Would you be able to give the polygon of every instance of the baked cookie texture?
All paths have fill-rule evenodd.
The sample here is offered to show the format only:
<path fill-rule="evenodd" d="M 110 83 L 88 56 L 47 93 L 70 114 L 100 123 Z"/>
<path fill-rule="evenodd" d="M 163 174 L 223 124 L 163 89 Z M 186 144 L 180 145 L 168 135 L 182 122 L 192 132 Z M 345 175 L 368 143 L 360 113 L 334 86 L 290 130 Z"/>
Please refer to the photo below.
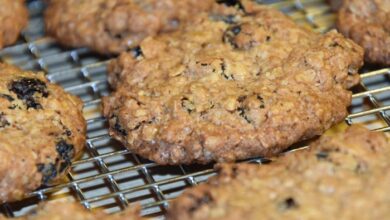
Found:
<path fill-rule="evenodd" d="M 57 179 L 66 172 L 71 163 L 72 159 L 78 155 L 84 146 L 86 129 L 86 124 L 82 114 L 82 103 L 80 99 L 65 92 L 60 86 L 49 83 L 42 73 L 24 71 L 7 64 L 0 64 L 0 181 L 0 202 L 12 201 L 20 199 L 27 193 L 42 185 L 46 185 Z"/>
<path fill-rule="evenodd" d="M 195 16 L 200 12 L 210 10 L 215 1 L 209 0 L 135 0 L 51 0 L 48 5 L 45 16 L 46 31 L 64 45 L 75 47 L 88 47 L 103 54 L 110 53 L 116 54 L 136 46 L 143 39 L 148 36 L 152 36 L 162 32 L 172 31 L 178 27 L 180 23 Z"/>
<path fill-rule="evenodd" d="M 390 0 L 368 0 L 364 1 L 360 0 L 344 0 L 342 5 L 338 12 L 337 27 L 345 36 L 350 38 L 365 49 L 365 61 L 370 63 L 381 64 L 386 66 L 390 65 Z"/>
<path fill-rule="evenodd" d="M 28 11 L 25 5 L 25 0 L 0 0 L 0 49 L 11 44 L 15 43 L 19 35 L 23 28 L 27 25 L 28 21 Z"/>
<path fill-rule="evenodd" d="M 363 52 L 361 48 L 335 31 L 320 35 L 298 26 L 289 18 L 276 10 L 256 5 L 251 1 L 242 1 L 246 13 L 228 14 L 223 11 L 213 15 L 202 14 L 189 26 L 183 26 L 179 31 L 143 40 L 136 53 L 124 53 L 110 64 L 109 79 L 116 91 L 110 96 L 103 98 L 103 113 L 109 120 L 111 135 L 122 142 L 129 148 L 140 155 L 161 164 L 181 164 L 231 161 L 258 156 L 272 156 L 282 151 L 295 142 L 307 139 L 320 134 L 334 124 L 344 119 L 351 101 L 351 93 L 347 89 L 359 82 L 358 68 L 362 66 Z M 231 8 L 226 7 L 227 12 L 231 13 Z"/>
<path fill-rule="evenodd" d="M 172 203 L 168 212 L 168 219 L 174 220 L 199 219 L 282 219 L 300 220 L 319 219 L 339 219 L 348 220 L 360 219 L 364 220 L 377 219 L 387 219 L 390 215 L 390 201 L 387 196 L 390 192 L 389 155 L 389 143 L 382 133 L 372 133 L 361 127 L 352 127 L 345 132 L 339 133 L 334 136 L 325 136 L 313 143 L 309 149 L 291 153 L 267 165 L 239 164 L 221 164 L 218 176 L 212 178 L 206 183 L 187 190 Z"/>
<path fill-rule="evenodd" d="M 89 211 L 82 206 L 78 203 L 73 202 L 57 201 L 43 204 L 40 204 L 38 208 L 28 215 L 23 217 L 16 218 L 14 219 L 21 220 L 70 220 L 68 219 L 76 220 L 96 220 L 100 219 L 111 220 L 139 220 L 146 219 L 140 217 L 140 207 L 129 208 L 122 212 L 115 214 L 107 214 L 101 210 Z M 0 216 L 0 220 L 9 220 L 7 218 Z"/>

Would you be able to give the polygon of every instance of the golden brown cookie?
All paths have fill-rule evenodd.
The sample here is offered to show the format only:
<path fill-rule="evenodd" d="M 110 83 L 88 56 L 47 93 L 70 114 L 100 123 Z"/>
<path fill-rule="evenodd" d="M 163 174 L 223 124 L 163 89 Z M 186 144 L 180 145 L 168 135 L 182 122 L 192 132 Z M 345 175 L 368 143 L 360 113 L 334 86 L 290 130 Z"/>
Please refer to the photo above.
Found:
<path fill-rule="evenodd" d="M 176 32 L 145 39 L 141 43 L 136 57 L 131 53 L 124 53 L 109 65 L 109 80 L 117 90 L 111 96 L 103 98 L 104 114 L 109 120 L 111 135 L 122 142 L 135 153 L 161 164 L 206 163 L 213 161 L 232 161 L 259 156 L 272 156 L 282 151 L 292 144 L 322 134 L 325 129 L 344 119 L 351 101 L 351 92 L 347 89 L 359 82 L 358 69 L 362 66 L 363 50 L 351 41 L 334 31 L 321 35 L 300 27 L 281 12 L 265 7 L 243 4 L 245 13 L 239 13 L 232 15 L 200 14 L 191 25 L 183 27 Z"/>
<path fill-rule="evenodd" d="M 28 19 L 28 11 L 25 5 L 25 0 L 0 0 L 0 49 L 4 47 L 14 43 L 17 39 L 22 29 L 27 25 Z"/>
<path fill-rule="evenodd" d="M 355 220 L 387 219 L 390 215 L 390 201 L 388 197 L 390 190 L 390 163 L 388 159 L 390 155 L 390 144 L 383 134 L 370 132 L 366 129 L 359 127 L 352 127 L 346 131 L 332 136 L 325 136 L 310 145 L 310 149 L 291 153 L 267 165 L 234 164 L 226 164 L 221 166 L 217 177 L 213 177 L 206 183 L 187 190 L 171 204 L 168 215 L 168 219 L 174 220 L 178 219 L 183 220 L 191 219 L 196 220 L 204 219 L 213 220 L 222 219 L 226 220 L 235 219 L 288 219 L 293 220 L 332 219 Z"/>
<path fill-rule="evenodd" d="M 65 92 L 60 86 L 49 83 L 42 73 L 24 71 L 7 64 L 0 64 L 0 181 L 0 202 L 12 201 L 20 199 L 25 195 L 43 184 L 47 184 L 64 174 L 70 165 L 73 158 L 80 153 L 84 145 L 86 132 L 86 123 L 82 114 L 83 105 L 80 99 Z"/>
<path fill-rule="evenodd" d="M 363 47 L 365 51 L 365 61 L 371 63 L 386 65 L 390 65 L 390 0 L 344 0 L 342 5 L 338 12 L 337 27 L 345 36 L 350 38 Z"/>
<path fill-rule="evenodd" d="M 206 11 L 210 10 L 215 1 L 213 0 L 204 0 L 200 1 L 194 0 L 111 0 L 51 0 L 48 5 L 45 15 L 45 20 L 47 32 L 54 37 L 61 43 L 68 46 L 77 47 L 88 47 L 100 53 L 118 53 L 136 46 L 143 39 L 148 36 L 152 36 L 162 32 L 172 31 L 178 27 L 180 23 L 192 18 L 202 11 Z"/>

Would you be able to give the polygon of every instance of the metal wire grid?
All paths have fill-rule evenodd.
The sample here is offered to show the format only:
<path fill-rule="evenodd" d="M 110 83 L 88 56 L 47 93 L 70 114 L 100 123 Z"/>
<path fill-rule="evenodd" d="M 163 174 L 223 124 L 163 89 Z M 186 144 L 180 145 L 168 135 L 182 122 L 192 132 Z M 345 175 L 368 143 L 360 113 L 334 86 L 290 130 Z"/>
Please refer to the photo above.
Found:
<path fill-rule="evenodd" d="M 80 159 L 73 163 L 71 172 L 64 183 L 40 189 L 30 194 L 28 199 L 18 202 L 0 205 L 0 211 L 10 217 L 22 215 L 36 206 L 38 202 L 45 200 L 49 201 L 64 198 L 73 198 L 79 201 L 87 208 L 103 208 L 110 212 L 120 211 L 125 208 L 131 203 L 141 203 L 143 208 L 142 214 L 148 216 L 163 217 L 169 201 L 179 195 L 181 191 L 187 187 L 196 185 L 214 174 L 211 166 L 161 166 L 141 158 L 129 151 L 119 143 L 109 137 L 107 129 L 107 123 L 100 113 L 100 98 L 109 93 L 106 77 L 106 65 L 110 58 L 97 56 L 85 48 L 75 49 L 63 49 L 52 39 L 44 36 L 44 31 L 42 19 L 43 2 L 38 0 L 28 2 L 30 13 L 30 25 L 23 33 L 19 44 L 0 51 L 0 57 L 1 61 L 14 64 L 24 69 L 44 71 L 50 81 L 60 84 L 68 91 L 82 98 L 84 102 L 84 114 L 87 120 L 88 128 L 88 135 L 85 154 Z M 363 71 L 361 84 L 354 92 L 351 113 L 345 121 L 349 124 L 360 122 L 364 123 L 373 130 L 390 131 L 390 68 L 366 67 Z M 321 33 L 333 27 L 335 15 L 330 12 L 329 7 L 321 0 L 259 0 L 257 1 L 279 9 L 288 14 L 299 23 Z M 263 159 L 252 159 L 256 162 L 261 163 Z"/>

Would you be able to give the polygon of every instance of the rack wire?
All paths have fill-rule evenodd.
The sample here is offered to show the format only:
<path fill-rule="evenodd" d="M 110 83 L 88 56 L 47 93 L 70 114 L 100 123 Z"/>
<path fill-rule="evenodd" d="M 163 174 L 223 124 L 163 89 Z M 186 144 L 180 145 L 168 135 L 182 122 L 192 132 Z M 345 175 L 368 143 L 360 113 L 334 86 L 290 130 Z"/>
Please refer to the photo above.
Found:
<path fill-rule="evenodd" d="M 211 165 L 205 166 L 161 166 L 137 156 L 109 136 L 107 122 L 100 113 L 100 103 L 101 97 L 110 94 L 106 78 L 106 65 L 111 58 L 96 55 L 85 48 L 73 49 L 62 48 L 52 39 L 44 35 L 44 29 L 42 19 L 44 4 L 41 0 L 28 1 L 30 13 L 30 24 L 22 34 L 21 39 L 16 45 L 0 50 L 0 61 L 10 63 L 25 69 L 41 71 L 45 72 L 49 80 L 63 86 L 65 90 L 82 98 L 84 102 L 84 114 L 87 120 L 88 130 L 85 153 L 81 158 L 73 163 L 72 170 L 63 183 L 39 189 L 31 194 L 23 201 L 0 205 L 0 213 L 10 217 L 20 216 L 32 209 L 40 202 L 72 198 L 80 202 L 89 209 L 102 208 L 109 212 L 117 212 L 134 203 L 139 203 L 143 206 L 142 215 L 163 218 L 170 200 L 176 197 L 187 187 L 196 185 L 208 179 L 214 172 Z M 390 132 L 390 68 L 367 66 L 362 71 L 362 83 L 354 90 L 353 101 L 349 115 L 346 119 L 347 124 L 363 123 L 372 130 Z M 321 0 L 257 0 L 257 2 L 279 9 L 291 16 L 298 23 L 313 29 L 318 32 L 325 32 L 334 27 L 335 16 L 327 5 Z M 263 159 L 257 158 L 255 162 L 261 163 Z"/>

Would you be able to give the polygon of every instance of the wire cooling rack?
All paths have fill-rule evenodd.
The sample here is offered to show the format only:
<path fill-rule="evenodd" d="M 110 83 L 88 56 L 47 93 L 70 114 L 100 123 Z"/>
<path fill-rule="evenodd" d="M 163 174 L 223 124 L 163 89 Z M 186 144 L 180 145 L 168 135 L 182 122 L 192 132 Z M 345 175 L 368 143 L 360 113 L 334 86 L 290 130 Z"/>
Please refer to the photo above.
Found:
<path fill-rule="evenodd" d="M 44 71 L 50 81 L 60 84 L 68 91 L 82 98 L 84 102 L 84 114 L 88 123 L 88 136 L 85 153 L 79 160 L 73 163 L 72 170 L 63 183 L 40 189 L 30 194 L 28 198 L 20 202 L 10 203 L 0 205 L 0 212 L 10 217 L 23 215 L 42 201 L 52 201 L 58 199 L 73 199 L 79 201 L 88 209 L 102 208 L 110 212 L 117 212 L 134 203 L 139 203 L 143 206 L 142 215 L 163 218 L 170 201 L 183 191 L 187 187 L 196 185 L 205 180 L 213 174 L 212 166 L 161 166 L 141 158 L 129 151 L 119 143 L 109 137 L 107 123 L 100 113 L 100 101 L 102 96 L 110 94 L 106 80 L 106 65 L 111 57 L 101 57 L 84 48 L 74 49 L 65 49 L 61 47 L 51 38 L 44 36 L 44 29 L 42 19 L 42 13 L 44 6 L 42 0 L 28 1 L 30 13 L 30 23 L 28 28 L 24 31 L 17 45 L 0 50 L 0 60 L 26 69 Z M 358 123 L 365 123 L 371 130 L 390 132 L 390 68 L 382 68 L 370 66 L 362 69 L 362 83 L 354 90 L 353 103 L 350 109 L 350 114 L 345 121 L 349 124 Z M 327 5 L 321 0 L 257 0 L 257 2 L 270 5 L 281 10 L 289 15 L 297 22 L 318 32 L 324 32 L 334 27 L 335 16 Z M 261 163 L 261 158 L 255 160 Z"/>

